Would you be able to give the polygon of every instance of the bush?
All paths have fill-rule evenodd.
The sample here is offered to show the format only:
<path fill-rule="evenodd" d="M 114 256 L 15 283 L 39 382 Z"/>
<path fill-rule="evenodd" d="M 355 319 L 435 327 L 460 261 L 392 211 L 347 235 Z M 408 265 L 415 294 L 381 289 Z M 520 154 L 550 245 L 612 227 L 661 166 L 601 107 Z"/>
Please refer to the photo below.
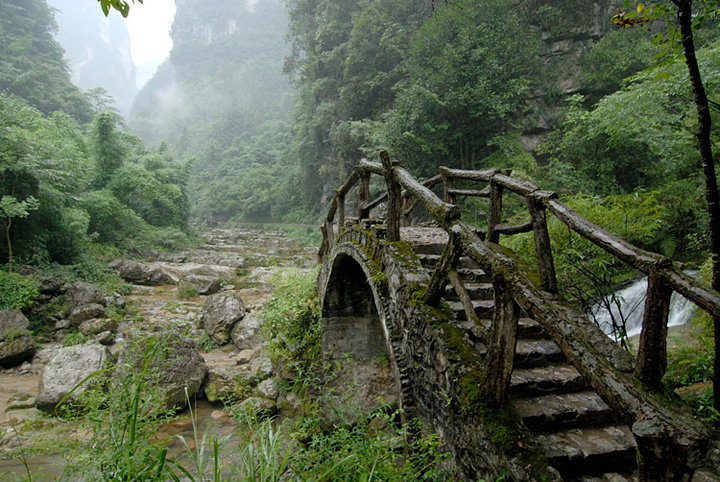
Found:
<path fill-rule="evenodd" d="M 31 277 L 25 276 L 15 273 L 8 273 L 0 270 L 0 309 L 12 309 L 21 310 L 30 306 L 35 300 L 39 293 L 39 288 L 37 282 Z"/>
<path fill-rule="evenodd" d="M 298 270 L 286 270 L 276 275 L 272 280 L 275 286 L 273 293 L 269 301 L 263 306 L 264 329 L 268 336 L 273 363 L 290 370 L 302 372 L 321 357 L 321 324 L 320 319 L 321 309 L 317 296 L 316 282 L 317 272 L 305 272 Z"/>

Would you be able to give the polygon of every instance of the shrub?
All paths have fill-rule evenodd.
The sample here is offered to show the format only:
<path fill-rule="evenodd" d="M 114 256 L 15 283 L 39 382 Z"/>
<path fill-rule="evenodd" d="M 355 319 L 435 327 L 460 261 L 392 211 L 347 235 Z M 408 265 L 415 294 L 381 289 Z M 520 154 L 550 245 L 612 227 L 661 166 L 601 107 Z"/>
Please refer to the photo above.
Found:
<path fill-rule="evenodd" d="M 317 297 L 316 283 L 317 271 L 306 272 L 298 270 L 286 270 L 276 275 L 272 280 L 275 286 L 272 296 L 263 307 L 264 329 L 270 341 L 271 355 L 274 363 L 289 369 L 302 372 L 321 357 L 321 339 L 320 306 Z"/>
<path fill-rule="evenodd" d="M 39 288 L 37 282 L 31 277 L 18 274 L 0 271 L 0 309 L 14 309 L 21 310 L 30 306 L 35 300 L 39 293 Z"/>

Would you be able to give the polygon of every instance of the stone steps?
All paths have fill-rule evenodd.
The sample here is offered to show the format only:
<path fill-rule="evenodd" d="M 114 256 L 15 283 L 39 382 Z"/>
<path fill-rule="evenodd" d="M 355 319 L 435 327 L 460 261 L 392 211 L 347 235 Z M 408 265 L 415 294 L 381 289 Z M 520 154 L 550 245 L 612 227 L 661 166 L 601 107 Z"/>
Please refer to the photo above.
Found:
<path fill-rule="evenodd" d="M 492 284 L 487 282 L 466 282 L 464 286 L 469 296 L 474 299 L 492 300 L 493 298 Z M 450 283 L 448 284 L 445 289 L 443 296 L 446 300 L 453 301 L 458 301 L 459 297 Z"/>
<path fill-rule="evenodd" d="M 514 406 L 528 428 L 537 433 L 548 433 L 562 429 L 605 425 L 607 421 L 613 419 L 612 411 L 606 403 L 593 391 L 588 390 L 561 394 L 553 394 L 532 398 L 519 398 L 514 400 Z"/>
<path fill-rule="evenodd" d="M 492 317 L 494 307 L 494 303 L 492 300 L 474 299 L 472 301 L 473 309 L 476 315 L 481 318 L 485 318 Z M 462 302 L 458 301 L 445 301 L 449 307 L 455 314 L 457 321 L 463 321 L 468 319 Z"/>
<path fill-rule="evenodd" d="M 543 367 L 525 368 L 520 368 L 513 370 L 508 390 L 509 395 L 513 398 L 522 398 L 542 396 L 549 394 L 569 393 L 586 389 L 587 383 L 580 373 L 570 364 L 558 364 Z"/>
<path fill-rule="evenodd" d="M 635 442 L 630 430 L 618 422 L 610 407 L 589 386 L 587 381 L 566 359 L 559 346 L 549 338 L 540 324 L 532 318 L 521 316 L 518 323 L 518 337 L 513 371 L 508 389 L 508 397 L 528 429 L 535 434 L 538 445 L 547 458 L 550 465 L 557 469 L 565 480 L 591 480 L 596 477 L 605 480 L 604 473 L 615 472 L 613 480 L 631 480 L 635 465 Z M 457 294 L 449 283 L 444 292 L 444 300 L 456 315 L 455 325 L 464 330 L 478 352 L 485 357 L 487 349 L 482 340 L 488 339 L 494 307 L 491 276 L 466 257 L 460 257 L 457 269 L 479 319 L 478 323 L 469 321 Z M 436 264 L 444 247 L 440 242 L 425 242 L 416 251 L 424 267 L 430 272 Z"/>
<path fill-rule="evenodd" d="M 635 456 L 636 448 L 634 438 L 628 427 L 623 425 L 610 425 L 605 427 L 593 428 L 576 428 L 545 435 L 539 435 L 538 440 L 549 463 L 559 471 L 565 479 L 585 475 L 600 475 L 610 471 L 622 473 L 632 473 L 635 469 Z"/>
<path fill-rule="evenodd" d="M 517 340 L 514 364 L 515 368 L 521 368 L 544 367 L 554 363 L 561 363 L 565 361 L 565 357 L 557 344 L 552 341 L 545 339 L 524 339 L 522 338 Z"/>

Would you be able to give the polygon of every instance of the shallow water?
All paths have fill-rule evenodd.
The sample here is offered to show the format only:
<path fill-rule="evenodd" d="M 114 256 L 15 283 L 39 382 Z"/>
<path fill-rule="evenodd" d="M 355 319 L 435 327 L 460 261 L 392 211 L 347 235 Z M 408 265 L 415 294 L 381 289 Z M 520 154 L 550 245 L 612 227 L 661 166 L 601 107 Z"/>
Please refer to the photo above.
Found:
<path fill-rule="evenodd" d="M 230 437 L 220 446 L 221 460 L 228 461 L 231 453 L 235 452 L 241 439 L 240 435 L 233 435 L 236 424 L 221 404 L 213 404 L 205 400 L 199 400 L 194 404 L 193 412 L 197 418 L 198 442 L 201 446 L 204 432 L 209 427 L 208 438 L 206 444 L 206 457 L 210 457 L 210 436 L 214 434 L 219 440 L 228 435 Z M 190 416 L 190 412 L 187 408 L 174 420 L 163 425 L 153 438 L 159 441 L 166 441 L 168 450 L 168 459 L 176 461 L 192 473 L 192 465 L 188 458 L 188 450 L 178 437 L 183 436 L 191 449 L 195 449 L 193 426 Z M 59 480 L 67 463 L 61 455 L 34 454 L 27 456 L 25 461 L 28 465 L 33 480 L 41 481 L 50 480 Z M 4 481 L 19 480 L 27 480 L 27 470 L 19 455 L 17 458 L 0 460 L 0 480 Z M 78 477 L 69 476 L 61 480 L 84 480 Z"/>

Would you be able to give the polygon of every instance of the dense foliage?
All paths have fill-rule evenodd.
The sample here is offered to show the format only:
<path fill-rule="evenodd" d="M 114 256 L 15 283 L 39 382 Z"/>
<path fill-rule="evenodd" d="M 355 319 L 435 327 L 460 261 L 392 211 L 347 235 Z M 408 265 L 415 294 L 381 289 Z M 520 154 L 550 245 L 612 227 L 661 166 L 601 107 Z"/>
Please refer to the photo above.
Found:
<path fill-rule="evenodd" d="M 138 248 L 164 240 L 184 240 L 188 225 L 189 205 L 185 190 L 190 166 L 177 164 L 164 148 L 150 150 L 145 148 L 139 138 L 126 132 L 122 118 L 110 111 L 92 112 L 89 99 L 70 83 L 68 70 L 62 57 L 62 50 L 52 38 L 54 23 L 51 10 L 44 1 L 21 2 L 0 1 L 0 32 L 2 55 L 0 69 L 0 212 L 3 235 L 0 241 L 0 263 L 7 263 L 10 271 L 13 259 L 45 266 L 54 263 L 68 264 L 80 261 L 93 242 L 109 243 L 122 248 Z"/>
<path fill-rule="evenodd" d="M 81 122 L 90 121 L 92 114 L 89 101 L 72 85 L 62 49 L 51 36 L 57 28 L 53 13 L 44 0 L 3 0 L 0 4 L 0 92 L 7 92 L 21 97 L 45 114 L 61 110 Z"/>

